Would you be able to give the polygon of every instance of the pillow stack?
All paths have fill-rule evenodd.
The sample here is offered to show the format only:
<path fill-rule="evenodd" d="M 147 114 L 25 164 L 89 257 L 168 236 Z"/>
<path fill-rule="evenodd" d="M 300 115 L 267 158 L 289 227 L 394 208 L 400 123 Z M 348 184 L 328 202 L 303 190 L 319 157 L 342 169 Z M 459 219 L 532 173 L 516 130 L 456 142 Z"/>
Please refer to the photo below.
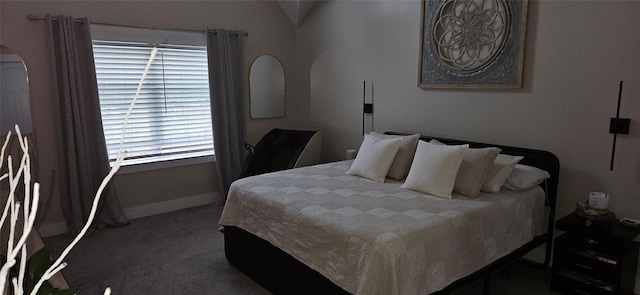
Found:
<path fill-rule="evenodd" d="M 526 190 L 534 187 L 542 183 L 546 179 L 550 178 L 550 174 L 548 172 L 538 168 L 526 165 L 516 164 L 513 170 L 507 179 L 503 186 L 504 187 L 511 190 Z"/>
<path fill-rule="evenodd" d="M 478 196 L 493 165 L 496 158 L 502 150 L 494 147 L 489 147 L 487 148 L 472 148 L 467 150 L 464 156 L 458 172 L 453 190 L 467 196 L 474 197 Z M 444 145 L 444 144 L 436 140 L 431 140 L 430 143 Z"/>
<path fill-rule="evenodd" d="M 383 183 L 386 177 L 397 180 L 403 179 L 407 174 L 415 152 L 416 146 L 420 136 L 419 134 L 415 134 L 407 136 L 397 136 L 387 135 L 374 132 L 366 135 L 364 140 L 361 145 L 355 160 L 347 174 L 360 176 Z"/>
<path fill-rule="evenodd" d="M 396 180 L 402 180 L 407 176 L 413 159 L 420 136 L 419 134 L 415 134 L 406 136 L 402 136 L 388 135 L 375 132 L 367 134 L 374 138 L 383 139 L 388 139 L 401 138 L 400 146 L 390 167 L 386 177 Z"/>
<path fill-rule="evenodd" d="M 386 176 L 400 146 L 401 142 L 400 138 L 381 139 L 368 135 L 366 135 L 361 145 L 357 155 L 347 174 L 359 176 L 380 182 L 384 182 Z"/>
<path fill-rule="evenodd" d="M 461 163 L 465 154 L 468 149 L 468 145 L 450 146 L 433 144 L 428 142 L 420 141 L 409 173 L 402 187 L 430 194 L 444 198 L 450 198 Z"/>
<path fill-rule="evenodd" d="M 503 185 L 506 181 L 515 166 L 524 157 L 520 156 L 513 156 L 501 154 L 496 157 L 496 158 L 483 185 L 482 186 L 482 191 L 487 192 L 498 192 Z"/>
<path fill-rule="evenodd" d="M 416 134 L 405 136 L 389 135 L 373 132 L 366 135 L 355 159 L 347 174 L 364 177 L 379 182 L 384 182 L 386 178 L 397 180 L 406 179 L 401 187 L 429 194 L 450 200 L 454 191 L 466 196 L 474 198 L 482 192 L 498 192 L 503 187 L 512 190 L 526 190 L 538 185 L 551 176 L 546 171 L 530 166 L 517 164 L 524 157 L 501 154 L 501 149 L 496 147 L 478 148 L 469 148 L 468 144 L 460 145 L 447 145 L 433 139 L 429 142 L 419 141 L 420 135 Z"/>

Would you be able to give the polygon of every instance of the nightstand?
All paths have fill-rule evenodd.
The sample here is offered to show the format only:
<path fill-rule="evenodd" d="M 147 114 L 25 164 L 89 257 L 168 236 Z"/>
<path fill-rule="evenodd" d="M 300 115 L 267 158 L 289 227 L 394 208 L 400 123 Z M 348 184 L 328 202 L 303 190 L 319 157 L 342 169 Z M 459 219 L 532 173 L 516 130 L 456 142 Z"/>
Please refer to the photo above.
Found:
<path fill-rule="evenodd" d="M 586 219 L 573 213 L 556 221 L 556 228 L 566 232 L 555 239 L 551 285 L 551 290 L 567 294 L 633 294 L 635 286 L 636 270 L 638 264 L 639 242 L 632 241 L 640 234 L 640 227 L 631 228 L 623 226 L 618 220 L 586 222 Z"/>

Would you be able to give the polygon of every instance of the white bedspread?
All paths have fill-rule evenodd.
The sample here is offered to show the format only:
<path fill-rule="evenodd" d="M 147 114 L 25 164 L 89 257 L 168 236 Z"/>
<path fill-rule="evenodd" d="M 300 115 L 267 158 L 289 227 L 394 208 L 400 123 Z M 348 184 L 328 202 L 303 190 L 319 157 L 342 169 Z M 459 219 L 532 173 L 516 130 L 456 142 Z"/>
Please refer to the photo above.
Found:
<path fill-rule="evenodd" d="M 277 172 L 241 179 L 233 183 L 219 224 L 237 226 L 271 243 L 322 274 L 340 287 L 354 294 L 428 294 L 442 289 L 452 282 L 469 274 L 505 255 L 546 231 L 546 215 L 544 207 L 544 192 L 540 187 L 524 192 L 503 190 L 500 194 L 482 194 L 474 200 L 454 194 L 454 200 L 444 199 L 401 188 L 399 183 L 380 183 L 345 174 L 352 161 L 343 161 Z"/>

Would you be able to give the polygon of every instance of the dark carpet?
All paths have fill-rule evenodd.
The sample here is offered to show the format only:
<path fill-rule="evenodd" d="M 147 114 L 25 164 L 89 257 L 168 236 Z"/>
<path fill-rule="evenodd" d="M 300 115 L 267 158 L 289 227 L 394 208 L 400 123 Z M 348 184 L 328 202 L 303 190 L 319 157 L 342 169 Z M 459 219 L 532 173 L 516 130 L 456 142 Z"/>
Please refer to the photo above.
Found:
<path fill-rule="evenodd" d="M 219 232 L 217 223 L 222 211 L 222 206 L 208 205 L 132 220 L 130 225 L 119 228 L 107 228 L 99 230 L 80 241 L 67 258 L 68 266 L 62 273 L 70 286 L 81 288 L 81 295 L 102 295 L 105 287 L 110 286 L 114 294 L 270 294 L 265 289 L 228 264 L 224 255 L 223 235 Z M 499 272 L 492 275 L 490 294 L 506 294 L 513 295 L 554 294 L 549 291 L 550 270 L 532 268 L 520 263 L 514 263 L 511 267 L 509 276 Z M 53 256 L 57 258 L 72 238 L 66 235 L 46 238 L 45 241 Z M 478 281 L 457 292 L 460 295 L 482 294 L 482 282 Z"/>

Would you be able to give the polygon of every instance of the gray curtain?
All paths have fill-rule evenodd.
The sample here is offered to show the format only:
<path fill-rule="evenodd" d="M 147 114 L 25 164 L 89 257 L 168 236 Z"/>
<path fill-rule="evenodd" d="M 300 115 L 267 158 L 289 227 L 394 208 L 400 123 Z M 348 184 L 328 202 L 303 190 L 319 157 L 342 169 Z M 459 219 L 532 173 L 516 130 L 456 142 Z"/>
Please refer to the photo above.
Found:
<path fill-rule="evenodd" d="M 245 107 L 245 82 L 246 78 L 244 72 L 244 37 L 242 32 L 221 30 L 207 31 L 207 46 L 211 107 L 214 144 L 217 170 L 225 195 L 228 191 L 230 185 L 240 174 L 245 156 L 244 144 L 246 136 Z"/>
<path fill-rule="evenodd" d="M 65 216 L 69 232 L 74 235 L 78 233 L 86 222 L 98 187 L 110 169 L 102 125 L 89 24 L 86 18 L 78 19 L 62 16 L 54 17 L 47 15 L 45 19 L 48 29 L 51 66 L 52 64 L 53 90 L 52 97 L 54 101 L 57 132 L 58 164 L 56 175 L 58 179 L 63 212 Z M 111 184 L 102 195 L 99 210 L 92 228 L 103 225 L 122 226 L 129 222 L 120 207 L 113 186 Z"/>

